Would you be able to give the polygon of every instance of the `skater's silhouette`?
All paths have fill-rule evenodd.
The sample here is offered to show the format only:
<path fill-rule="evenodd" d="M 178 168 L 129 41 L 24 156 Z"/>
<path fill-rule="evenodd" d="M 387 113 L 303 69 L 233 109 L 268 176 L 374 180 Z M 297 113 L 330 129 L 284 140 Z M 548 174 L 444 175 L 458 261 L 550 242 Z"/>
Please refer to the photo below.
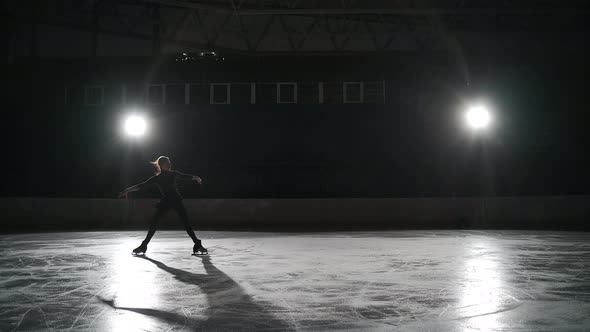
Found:
<path fill-rule="evenodd" d="M 152 218 L 148 233 L 141 245 L 133 250 L 133 254 L 144 254 L 147 250 L 147 245 L 155 233 L 158 222 L 171 210 L 175 211 L 184 225 L 186 232 L 190 236 L 194 243 L 193 252 L 206 253 L 208 252 L 202 245 L 201 241 L 196 236 L 189 222 L 186 210 L 182 201 L 182 197 L 178 190 L 176 180 L 193 180 L 201 184 L 203 180 L 198 176 L 186 174 L 173 170 L 171 162 L 169 158 L 161 155 L 156 161 L 152 162 L 155 169 L 155 175 L 143 182 L 125 189 L 119 193 L 119 197 L 126 197 L 129 192 L 139 191 L 150 185 L 157 185 L 162 197 L 156 206 L 156 212 Z"/>
<path fill-rule="evenodd" d="M 285 322 L 278 319 L 268 310 L 269 306 L 262 306 L 254 302 L 238 283 L 212 264 L 210 256 L 199 256 L 202 260 L 206 274 L 197 274 L 168 266 L 161 262 L 146 256 L 137 256 L 151 262 L 164 271 L 173 275 L 175 279 L 186 284 L 199 286 L 206 296 L 209 306 L 205 313 L 206 319 L 197 319 L 186 317 L 185 315 L 156 309 L 143 308 L 121 307 L 116 306 L 113 300 L 99 299 L 104 303 L 116 309 L 131 311 L 159 319 L 172 324 L 181 324 L 196 331 L 209 330 L 267 330 L 286 331 L 294 329 Z"/>

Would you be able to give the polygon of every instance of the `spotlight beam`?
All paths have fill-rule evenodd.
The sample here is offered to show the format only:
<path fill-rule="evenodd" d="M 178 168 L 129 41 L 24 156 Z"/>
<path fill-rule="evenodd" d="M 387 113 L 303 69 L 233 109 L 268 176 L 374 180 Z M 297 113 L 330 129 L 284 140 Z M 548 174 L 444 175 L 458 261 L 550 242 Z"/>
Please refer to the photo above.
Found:
<path fill-rule="evenodd" d="M 127 117 L 124 122 L 124 131 L 128 136 L 137 137 L 143 136 L 146 132 L 147 126 L 146 120 L 140 115 L 133 114 Z"/>

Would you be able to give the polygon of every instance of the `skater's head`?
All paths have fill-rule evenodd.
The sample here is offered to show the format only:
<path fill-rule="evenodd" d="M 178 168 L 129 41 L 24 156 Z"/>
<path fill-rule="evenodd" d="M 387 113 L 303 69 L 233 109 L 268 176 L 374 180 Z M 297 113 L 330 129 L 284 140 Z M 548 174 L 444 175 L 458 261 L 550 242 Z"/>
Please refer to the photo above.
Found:
<path fill-rule="evenodd" d="M 169 158 L 165 156 L 160 156 L 154 161 L 150 163 L 155 167 L 154 173 L 157 175 L 161 173 L 163 171 L 169 171 L 171 168 L 171 162 Z"/>

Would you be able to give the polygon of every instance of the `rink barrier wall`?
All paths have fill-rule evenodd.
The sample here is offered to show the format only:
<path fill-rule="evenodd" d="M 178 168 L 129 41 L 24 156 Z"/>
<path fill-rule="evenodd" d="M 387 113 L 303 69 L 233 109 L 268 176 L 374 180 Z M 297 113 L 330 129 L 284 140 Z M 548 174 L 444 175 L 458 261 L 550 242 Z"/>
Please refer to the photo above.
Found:
<path fill-rule="evenodd" d="M 588 229 L 588 220 L 590 216 L 590 196 L 545 196 L 547 197 L 423 198 L 304 199 L 188 199 L 184 201 L 193 225 L 201 229 L 274 229 L 289 228 L 310 230 L 323 228 L 334 229 L 393 228 L 498 228 L 521 229 Z M 3 230 L 42 230 L 143 229 L 149 223 L 156 200 L 146 199 L 83 199 L 61 198 L 0 198 Z M 180 224 L 174 220 L 174 212 L 161 222 L 163 230 L 180 228 Z"/>

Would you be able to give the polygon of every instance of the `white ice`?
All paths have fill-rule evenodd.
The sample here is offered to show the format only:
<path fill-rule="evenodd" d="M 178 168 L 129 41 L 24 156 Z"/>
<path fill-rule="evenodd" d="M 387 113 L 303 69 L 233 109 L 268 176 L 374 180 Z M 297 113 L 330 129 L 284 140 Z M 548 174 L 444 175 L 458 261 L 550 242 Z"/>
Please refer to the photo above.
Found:
<path fill-rule="evenodd" d="M 494 231 L 397 231 L 330 233 L 278 233 L 198 232 L 211 255 L 204 257 L 191 256 L 191 240 L 181 231 L 156 232 L 145 258 L 133 257 L 130 252 L 143 238 L 144 232 L 103 232 L 0 235 L 0 331 L 206 331 L 317 330 L 392 331 L 499 331 L 512 330 L 549 331 L 590 329 L 590 233 Z"/>

